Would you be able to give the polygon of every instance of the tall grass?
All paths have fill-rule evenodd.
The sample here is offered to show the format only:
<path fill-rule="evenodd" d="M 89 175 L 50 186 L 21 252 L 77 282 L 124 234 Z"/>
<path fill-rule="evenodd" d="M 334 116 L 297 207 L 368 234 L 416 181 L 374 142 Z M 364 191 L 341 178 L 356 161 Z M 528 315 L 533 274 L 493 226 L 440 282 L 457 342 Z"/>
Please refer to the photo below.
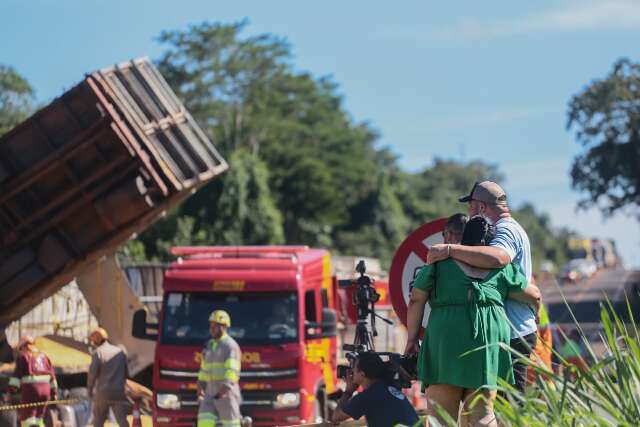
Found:
<path fill-rule="evenodd" d="M 600 338 L 605 348 L 604 356 L 597 356 L 574 317 L 575 322 L 588 353 L 586 370 L 580 370 L 556 353 L 560 361 L 560 369 L 556 372 L 537 365 L 534 360 L 526 362 L 537 372 L 537 384 L 522 394 L 507 384 L 503 384 L 504 393 L 498 397 L 495 403 L 495 410 L 498 420 L 502 425 L 542 427 L 561 426 L 640 426 L 640 346 L 638 342 L 638 331 L 629 301 L 626 305 L 629 319 L 625 324 L 615 312 L 611 303 L 607 301 L 600 305 L 602 334 Z"/>
<path fill-rule="evenodd" d="M 600 338 L 605 349 L 602 355 L 597 355 L 570 309 L 575 324 L 587 353 L 585 359 L 586 369 L 581 370 L 561 356 L 556 349 L 552 350 L 560 362 L 555 371 L 539 365 L 535 359 L 525 361 L 536 373 L 536 382 L 523 394 L 505 382 L 500 383 L 500 392 L 494 404 L 496 417 L 500 426 L 537 427 L 640 426 L 640 347 L 638 330 L 629 301 L 625 302 L 629 322 L 624 323 L 608 300 L 600 304 L 600 324 L 602 331 Z M 456 420 L 451 419 L 442 408 L 435 405 L 440 420 L 427 416 L 430 426 L 457 426 Z M 507 350 L 512 352 L 514 360 L 522 355 L 505 346 Z M 423 420 L 417 425 L 425 425 Z"/>

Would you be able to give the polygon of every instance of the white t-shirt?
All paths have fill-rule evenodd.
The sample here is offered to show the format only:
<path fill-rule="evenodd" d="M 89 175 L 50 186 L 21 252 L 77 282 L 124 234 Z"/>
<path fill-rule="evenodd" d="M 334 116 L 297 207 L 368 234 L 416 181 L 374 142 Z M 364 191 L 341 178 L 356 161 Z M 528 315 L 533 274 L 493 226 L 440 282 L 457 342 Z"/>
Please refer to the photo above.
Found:
<path fill-rule="evenodd" d="M 496 228 L 496 237 L 491 242 L 489 246 L 498 247 L 506 251 L 511 258 L 511 262 L 520 266 L 522 272 L 530 283 L 531 279 L 532 269 L 531 252 L 529 238 L 525 231 L 516 220 L 511 217 L 500 218 L 495 224 Z M 537 330 L 537 326 L 535 320 L 535 314 L 529 305 L 508 298 L 505 303 L 505 310 L 508 318 L 512 325 L 511 330 L 511 337 L 512 339 L 531 334 Z"/>

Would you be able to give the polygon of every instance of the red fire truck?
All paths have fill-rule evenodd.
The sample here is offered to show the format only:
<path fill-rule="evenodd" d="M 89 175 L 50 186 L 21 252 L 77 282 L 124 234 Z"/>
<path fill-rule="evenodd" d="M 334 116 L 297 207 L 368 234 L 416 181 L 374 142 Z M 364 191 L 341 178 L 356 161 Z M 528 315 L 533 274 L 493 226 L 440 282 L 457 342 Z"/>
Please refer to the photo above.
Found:
<path fill-rule="evenodd" d="M 148 324 L 144 309 L 134 315 L 133 336 L 157 340 L 153 373 L 154 403 L 154 426 L 194 426 L 197 410 L 196 381 L 203 343 L 209 338 L 208 317 L 213 309 L 224 309 L 230 313 L 232 321 L 228 333 L 238 341 L 242 350 L 241 388 L 243 397 L 242 413 L 251 417 L 255 426 L 298 424 L 318 420 L 326 416 L 326 394 L 334 391 L 336 382 L 336 294 L 336 281 L 332 275 L 329 251 L 303 246 L 242 247 L 181 247 L 172 249 L 172 253 L 179 257 L 166 271 L 163 283 L 163 303 L 157 324 Z M 157 333 L 148 333 L 156 327 Z"/>

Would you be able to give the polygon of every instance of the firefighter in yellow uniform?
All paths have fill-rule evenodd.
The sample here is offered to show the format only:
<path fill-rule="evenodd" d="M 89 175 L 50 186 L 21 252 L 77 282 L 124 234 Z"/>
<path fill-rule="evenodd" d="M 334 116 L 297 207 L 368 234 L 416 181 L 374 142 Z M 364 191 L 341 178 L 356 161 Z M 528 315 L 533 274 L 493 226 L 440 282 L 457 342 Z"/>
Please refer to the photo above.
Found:
<path fill-rule="evenodd" d="M 198 415 L 197 427 L 239 427 L 241 423 L 241 415 L 240 410 L 241 396 L 238 384 L 241 364 L 241 352 L 238 343 L 225 332 L 232 323 L 229 314 L 222 310 L 213 311 L 209 318 L 211 338 L 203 349 L 202 358 L 198 379 L 198 394 L 200 399 Z"/>

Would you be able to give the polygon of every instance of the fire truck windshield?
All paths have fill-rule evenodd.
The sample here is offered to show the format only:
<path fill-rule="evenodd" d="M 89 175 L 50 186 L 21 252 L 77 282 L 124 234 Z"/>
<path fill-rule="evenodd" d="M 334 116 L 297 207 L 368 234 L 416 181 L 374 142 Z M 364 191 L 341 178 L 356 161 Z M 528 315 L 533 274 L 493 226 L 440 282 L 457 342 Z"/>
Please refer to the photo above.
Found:
<path fill-rule="evenodd" d="M 210 338 L 208 318 L 212 310 L 221 309 L 227 311 L 231 317 L 231 325 L 227 332 L 241 344 L 276 344 L 296 341 L 298 336 L 298 318 L 297 297 L 294 292 L 240 293 L 170 292 L 165 297 L 161 340 L 162 344 L 179 345 L 202 345 Z"/>

